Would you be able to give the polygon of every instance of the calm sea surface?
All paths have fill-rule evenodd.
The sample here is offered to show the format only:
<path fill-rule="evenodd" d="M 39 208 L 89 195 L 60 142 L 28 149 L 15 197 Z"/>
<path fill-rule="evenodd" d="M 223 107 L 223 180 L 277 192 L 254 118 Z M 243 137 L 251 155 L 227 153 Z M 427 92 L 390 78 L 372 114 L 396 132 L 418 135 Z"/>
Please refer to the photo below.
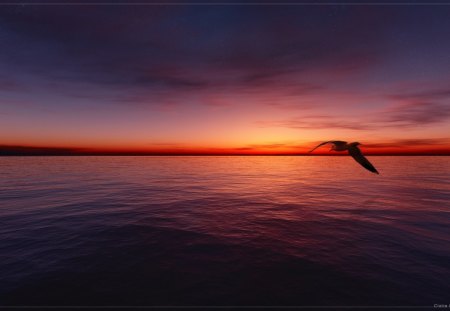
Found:
<path fill-rule="evenodd" d="M 382 175 L 375 175 L 363 169 L 349 157 L 234 157 L 0 157 L 0 305 L 7 305 L 256 305 L 301 306 L 384 305 L 425 306 L 450 303 L 450 157 L 369 157 Z"/>

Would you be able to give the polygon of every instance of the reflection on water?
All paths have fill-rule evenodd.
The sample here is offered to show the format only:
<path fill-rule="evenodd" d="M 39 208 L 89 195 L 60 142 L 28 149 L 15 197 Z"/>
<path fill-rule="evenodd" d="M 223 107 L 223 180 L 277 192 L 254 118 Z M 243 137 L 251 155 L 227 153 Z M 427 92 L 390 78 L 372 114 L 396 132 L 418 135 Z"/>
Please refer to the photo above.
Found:
<path fill-rule="evenodd" d="M 5 305 L 303 305 L 432 305 L 436 303 L 447 303 L 450 297 L 450 157 L 370 157 L 382 175 L 377 176 L 363 169 L 349 157 L 236 157 L 0 157 L 0 301 Z"/>

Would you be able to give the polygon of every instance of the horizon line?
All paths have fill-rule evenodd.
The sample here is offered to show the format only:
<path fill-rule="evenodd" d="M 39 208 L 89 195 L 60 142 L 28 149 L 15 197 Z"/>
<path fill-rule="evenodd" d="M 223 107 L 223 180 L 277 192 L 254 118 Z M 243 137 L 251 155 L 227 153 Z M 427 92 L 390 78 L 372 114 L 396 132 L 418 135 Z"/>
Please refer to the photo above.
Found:
<path fill-rule="evenodd" d="M 0 157 L 91 157 L 95 156 L 104 157 L 181 157 L 185 156 L 194 157 L 217 157 L 232 156 L 230 157 L 239 156 L 251 157 L 264 156 L 306 156 L 329 157 L 335 157 L 348 156 L 348 153 L 338 154 L 222 154 L 180 154 L 182 153 L 174 154 L 135 154 L 129 153 L 123 154 L 92 154 L 94 153 L 86 154 L 27 154 L 0 154 Z M 378 154 L 367 154 L 366 152 L 365 156 L 382 156 L 399 156 L 403 157 L 408 156 L 414 157 L 421 156 L 450 156 L 450 154 L 428 153 L 410 153 L 384 154 L 386 153 Z"/>
<path fill-rule="evenodd" d="M 5 153 L 0 151 L 0 157 L 31 157 L 48 156 L 52 157 L 57 156 L 132 156 L 166 156 L 170 157 L 175 156 L 332 156 L 330 157 L 348 156 L 348 153 L 343 152 L 341 153 L 268 153 L 226 153 L 222 152 L 212 153 L 195 153 L 191 152 L 183 153 L 174 153 L 140 152 L 76 152 L 69 153 L 59 152 L 9 152 Z M 374 153 L 366 152 L 363 154 L 369 156 L 450 156 L 450 153 L 446 152 L 439 153 L 421 152 Z"/>
<path fill-rule="evenodd" d="M 345 152 L 340 152 L 324 150 L 318 150 L 312 153 L 304 148 L 300 148 L 300 150 L 279 148 L 279 150 L 263 148 L 170 148 L 152 149 L 130 148 L 102 148 L 50 146 L 0 145 L 0 156 L 344 156 L 349 155 Z M 389 147 L 387 148 L 374 148 L 362 149 L 364 154 L 368 156 L 450 156 L 450 148 L 396 148 Z"/>

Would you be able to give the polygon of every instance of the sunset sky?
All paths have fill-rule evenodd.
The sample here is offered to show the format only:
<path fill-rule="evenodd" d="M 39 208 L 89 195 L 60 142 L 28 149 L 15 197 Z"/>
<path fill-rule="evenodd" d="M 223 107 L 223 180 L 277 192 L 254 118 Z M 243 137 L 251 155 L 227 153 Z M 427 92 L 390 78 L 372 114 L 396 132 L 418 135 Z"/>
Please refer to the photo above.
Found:
<path fill-rule="evenodd" d="M 151 5 L 92 5 L 86 6 L 50 5 L 0 6 L 0 149 L 47 148 L 51 150 L 87 150 L 183 153 L 303 153 L 318 142 L 328 140 L 360 141 L 366 153 L 450 153 L 450 6 L 384 5 L 370 6 L 352 5 L 252 5 Z"/>

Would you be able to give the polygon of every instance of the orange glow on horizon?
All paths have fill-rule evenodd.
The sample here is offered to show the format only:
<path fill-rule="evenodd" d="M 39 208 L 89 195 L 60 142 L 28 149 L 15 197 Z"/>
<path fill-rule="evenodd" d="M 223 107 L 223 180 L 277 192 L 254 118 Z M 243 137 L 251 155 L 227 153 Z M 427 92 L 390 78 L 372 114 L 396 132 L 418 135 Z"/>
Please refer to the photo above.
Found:
<path fill-rule="evenodd" d="M 301 155 L 334 156 L 347 155 L 347 152 L 340 152 L 330 151 L 327 146 L 317 149 L 312 153 L 308 153 L 317 143 L 305 143 L 305 144 L 293 146 L 286 146 L 274 144 L 265 146 L 253 145 L 249 145 L 245 147 L 212 147 L 190 146 L 166 146 L 141 148 L 135 147 L 89 147 L 58 145 L 45 146 L 27 145 L 4 145 L 0 146 L 0 155 L 25 155 L 29 154 L 56 155 L 162 155 Z M 428 146 L 422 146 L 410 147 L 406 146 L 390 147 L 377 147 L 361 145 L 360 148 L 364 154 L 369 155 L 450 155 L 450 145 L 446 145 L 436 146 L 432 148 Z"/>

